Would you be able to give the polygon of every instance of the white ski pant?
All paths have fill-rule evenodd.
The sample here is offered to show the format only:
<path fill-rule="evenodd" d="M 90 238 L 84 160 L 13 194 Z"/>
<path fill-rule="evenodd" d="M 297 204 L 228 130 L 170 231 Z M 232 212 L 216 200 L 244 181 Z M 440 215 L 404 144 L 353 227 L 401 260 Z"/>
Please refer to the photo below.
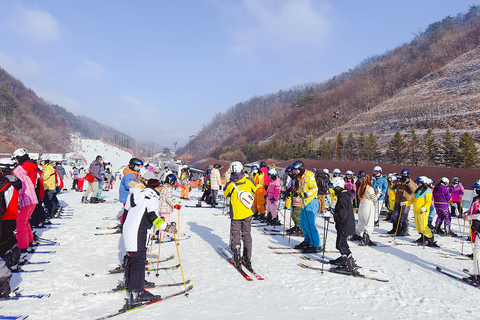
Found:
<path fill-rule="evenodd" d="M 378 200 L 374 201 L 374 222 L 377 221 L 379 221 L 379 217 L 380 215 L 381 209 L 383 205 L 384 200 Z"/>
<path fill-rule="evenodd" d="M 372 202 L 365 202 L 361 201 L 359 206 L 358 213 L 358 222 L 356 228 L 356 235 L 362 236 L 364 232 L 367 232 L 370 236 L 373 232 L 374 228 L 375 207 Z"/>

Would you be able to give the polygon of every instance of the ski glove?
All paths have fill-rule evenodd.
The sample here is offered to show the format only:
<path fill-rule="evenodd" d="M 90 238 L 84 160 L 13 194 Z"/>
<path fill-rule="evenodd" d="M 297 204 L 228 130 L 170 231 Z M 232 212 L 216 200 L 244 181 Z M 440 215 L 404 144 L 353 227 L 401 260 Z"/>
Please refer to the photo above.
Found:
<path fill-rule="evenodd" d="M 181 209 L 181 206 L 178 204 L 174 206 L 174 209 L 179 210 Z"/>
<path fill-rule="evenodd" d="M 421 212 L 426 212 L 427 211 L 426 208 L 422 207 L 420 209 Z"/>
<path fill-rule="evenodd" d="M 403 207 L 407 206 L 406 205 L 406 202 L 400 202 L 400 206 Z"/>
<path fill-rule="evenodd" d="M 271 205 L 272 204 L 276 203 L 275 202 L 275 198 L 270 198 Z"/>
<path fill-rule="evenodd" d="M 472 221 L 471 228 L 472 232 L 475 233 L 479 232 L 480 226 L 480 220 L 479 220 L 476 219 Z"/>
<path fill-rule="evenodd" d="M 167 225 L 166 230 L 165 228 L 165 232 L 173 233 L 177 233 L 177 228 L 173 225 L 169 224 L 171 225 Z"/>

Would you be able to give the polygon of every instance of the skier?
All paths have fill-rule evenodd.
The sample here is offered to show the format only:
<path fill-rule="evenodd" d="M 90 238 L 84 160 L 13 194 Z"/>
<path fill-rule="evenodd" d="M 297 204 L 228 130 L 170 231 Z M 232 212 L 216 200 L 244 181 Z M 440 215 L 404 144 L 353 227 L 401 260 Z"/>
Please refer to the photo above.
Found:
<path fill-rule="evenodd" d="M 281 187 L 280 184 L 280 179 L 278 178 L 278 174 L 275 168 L 271 168 L 268 173 L 270 179 L 270 183 L 268 188 L 266 192 L 267 200 L 267 210 L 268 214 L 267 219 L 267 224 L 275 226 L 281 224 L 278 219 L 277 206 L 279 199 Z"/>
<path fill-rule="evenodd" d="M 170 174 L 172 174 L 172 173 L 168 167 L 169 166 L 165 166 L 164 170 L 160 176 L 159 179 L 159 180 L 162 184 L 164 182 L 166 177 Z"/>
<path fill-rule="evenodd" d="M 372 187 L 379 195 L 378 199 L 374 203 L 375 209 L 374 226 L 379 228 L 379 219 L 381 210 L 386 196 L 388 192 L 388 183 L 386 178 L 382 174 L 382 168 L 379 166 L 375 166 L 373 172 L 373 176 Z"/>
<path fill-rule="evenodd" d="M 263 171 L 259 170 L 257 165 L 252 165 L 251 177 L 254 182 L 258 187 L 254 195 L 254 200 L 253 209 L 255 213 L 254 218 L 262 222 L 266 222 L 265 211 L 265 194 L 264 179 L 264 175 Z"/>
<path fill-rule="evenodd" d="M 392 217 L 393 223 L 392 230 L 388 231 L 388 234 L 394 234 L 397 236 L 408 236 L 408 215 L 411 207 L 400 206 L 411 199 L 412 195 L 416 189 L 416 185 L 414 183 L 410 178 L 410 171 L 407 169 L 402 169 L 400 173 L 400 178 L 395 182 L 392 181 L 392 178 L 389 182 L 389 188 L 395 191 L 395 205 L 392 213 Z M 398 234 L 397 231 L 397 225 L 398 227 Z"/>
<path fill-rule="evenodd" d="M 129 182 L 134 180 L 138 178 L 139 172 L 143 165 L 143 163 L 140 159 L 136 158 L 131 158 L 127 167 L 124 168 L 123 173 L 123 177 L 120 184 L 119 191 L 119 201 L 125 205 L 129 192 Z"/>
<path fill-rule="evenodd" d="M 290 168 L 289 176 L 292 180 L 290 188 L 287 191 L 287 198 L 291 198 L 291 220 L 293 221 L 294 225 L 292 228 L 286 231 L 287 234 L 302 237 L 304 237 L 304 233 L 301 227 L 301 222 L 300 224 L 301 216 L 301 199 L 298 192 L 300 184 L 299 177 L 293 173 L 292 169 Z"/>
<path fill-rule="evenodd" d="M 358 222 L 356 228 L 356 235 L 354 236 L 354 240 L 359 240 L 361 241 L 360 245 L 365 246 L 375 246 L 376 244 L 370 240 L 370 236 L 373 232 L 374 229 L 375 209 L 374 203 L 378 200 L 379 194 L 374 189 L 372 185 L 372 176 L 366 174 L 360 185 L 358 190 L 358 194 L 360 201 L 358 212 Z"/>
<path fill-rule="evenodd" d="M 170 223 L 170 215 L 174 209 L 180 210 L 181 206 L 179 204 L 175 204 L 174 200 L 172 195 L 173 187 L 176 184 L 177 180 L 176 176 L 174 174 L 170 174 L 165 178 L 163 188 L 159 192 L 160 196 L 159 207 L 159 215 L 163 218 L 166 223 Z M 165 237 L 165 234 L 162 234 L 162 238 Z"/>
<path fill-rule="evenodd" d="M 420 236 L 414 243 L 421 245 L 423 244 L 427 246 L 434 247 L 439 247 L 434 240 L 434 237 L 428 225 L 428 216 L 430 211 L 430 207 L 432 202 L 432 193 L 428 185 L 429 179 L 425 176 L 419 176 L 416 180 L 418 187 L 415 191 L 413 195 L 412 199 L 406 202 L 405 206 L 409 206 L 413 204 L 413 208 L 415 221 L 415 226 Z"/>
<path fill-rule="evenodd" d="M 94 181 L 90 183 L 89 184 L 87 188 L 87 189 L 83 195 L 81 202 L 84 203 L 97 203 L 96 197 L 98 192 L 99 184 L 102 180 L 101 171 L 100 167 L 101 167 L 102 156 L 98 155 L 97 155 L 96 159 L 90 164 L 89 170 L 90 174 L 94 176 Z M 88 197 L 88 196 L 91 192 L 91 197 L 89 202 Z M 128 191 L 127 194 L 128 196 Z"/>
<path fill-rule="evenodd" d="M 124 218 L 123 229 L 124 242 L 127 252 L 125 264 L 125 279 L 130 295 L 130 302 L 134 304 L 139 302 L 146 301 L 157 300 L 162 297 L 154 295 L 144 289 L 145 277 L 145 265 L 147 234 L 147 230 L 154 225 L 160 229 L 170 233 L 177 233 L 175 225 L 169 225 L 162 220 L 157 214 L 159 206 L 159 192 L 161 188 L 159 179 L 149 179 L 145 189 L 137 193 L 133 193 L 129 201 L 130 207 L 127 214 Z"/>
<path fill-rule="evenodd" d="M 346 170 L 346 175 L 344 179 L 346 184 L 345 185 L 345 189 L 352 191 L 352 201 L 354 200 L 356 191 L 357 189 L 355 182 L 353 178 L 353 174 L 354 174 L 352 171 L 348 170 L 347 172 Z"/>
<path fill-rule="evenodd" d="M 31 160 L 26 149 L 21 148 L 14 151 L 13 156 L 18 165 L 22 166 L 22 168 L 26 171 L 28 176 L 32 182 L 34 186 L 36 195 L 38 202 L 33 211 L 31 215 L 31 226 L 42 226 L 46 221 L 45 212 L 42 205 L 44 196 L 44 187 L 42 177 L 42 172 L 35 161 Z"/>
<path fill-rule="evenodd" d="M 328 171 L 329 170 L 325 169 L 321 171 L 317 171 L 315 175 L 317 185 L 318 189 L 319 212 L 320 213 L 321 213 L 325 212 L 326 208 L 326 194 L 328 191 L 328 184 L 329 180 Z M 324 171 L 326 170 L 327 172 Z"/>
<path fill-rule="evenodd" d="M 451 206 L 451 217 L 453 217 L 457 216 L 456 214 L 456 210 L 458 210 L 458 217 L 461 218 L 463 213 L 462 206 L 462 198 L 464 194 L 464 189 L 463 185 L 459 182 L 459 178 L 455 176 L 452 180 L 452 183 L 449 188 L 449 191 L 451 195 L 453 203 Z"/>
<path fill-rule="evenodd" d="M 28 221 L 35 208 L 38 203 L 38 200 L 36 195 L 34 186 L 25 169 L 18 164 L 12 172 L 19 178 L 22 183 L 22 187 L 19 191 L 19 198 L 18 200 L 19 210 L 16 221 L 17 225 L 16 232 L 16 236 L 20 252 L 24 253 L 28 251 L 33 251 L 33 249 L 28 249 L 34 246 L 34 241 L 31 227 Z"/>
<path fill-rule="evenodd" d="M 296 249 L 300 249 L 305 253 L 316 253 L 321 251 L 319 234 L 315 224 L 316 217 L 318 212 L 319 205 L 318 200 L 318 190 L 314 175 L 311 171 L 306 170 L 304 163 L 298 159 L 291 166 L 293 172 L 300 180 L 298 192 L 301 199 L 301 209 L 300 224 L 305 237 L 303 242 L 295 246 Z"/>
<path fill-rule="evenodd" d="M 260 167 L 259 171 L 263 172 L 264 182 L 263 181 L 264 185 L 265 192 L 267 191 L 270 184 L 270 177 L 268 176 L 269 170 L 268 166 L 267 166 L 265 161 L 261 161 L 259 165 Z M 264 204 L 265 205 L 266 205 L 265 201 Z"/>
<path fill-rule="evenodd" d="M 85 179 L 85 175 L 86 175 L 85 171 L 83 167 L 82 166 L 79 170 L 78 177 L 78 183 L 76 191 L 79 192 L 83 192 L 83 188 Z"/>
<path fill-rule="evenodd" d="M 344 189 L 345 181 L 340 177 L 335 177 L 330 182 L 334 191 L 337 195 L 337 199 L 334 211 L 334 215 L 335 227 L 337 232 L 336 247 L 340 252 L 341 256 L 334 260 L 330 260 L 330 265 L 331 263 L 339 266 L 330 270 L 335 271 L 343 272 L 355 275 L 354 274 L 358 273 L 357 268 L 347 242 L 347 237 L 355 233 L 355 221 L 351 199 L 351 191 Z"/>
<path fill-rule="evenodd" d="M 79 169 L 75 167 L 73 167 L 72 170 L 73 170 L 72 174 L 73 180 L 71 190 L 76 190 L 77 188 L 78 183 L 78 179 Z"/>
<path fill-rule="evenodd" d="M 221 168 L 220 164 L 216 163 L 218 164 L 214 164 L 213 169 L 211 169 L 210 177 L 211 195 L 211 207 L 214 208 L 217 204 L 216 200 L 218 192 L 221 188 L 221 177 L 219 169 Z"/>
<path fill-rule="evenodd" d="M 480 180 L 478 180 L 472 185 L 473 193 L 473 198 L 470 207 L 466 213 L 465 211 L 464 219 L 469 221 L 471 229 L 472 235 L 472 240 L 474 244 L 473 254 L 473 258 L 474 262 L 472 275 L 470 277 L 461 279 L 464 281 L 475 285 L 480 287 L 480 238 L 480 209 Z"/>
<path fill-rule="evenodd" d="M 240 199 L 241 191 L 245 191 L 252 195 L 260 186 L 255 183 L 252 179 L 243 173 L 243 166 L 239 161 L 235 161 L 230 164 L 231 175 L 230 180 L 226 185 L 223 193 L 226 198 L 231 197 L 229 212 L 231 220 L 230 233 L 230 247 L 233 253 L 233 261 L 236 268 L 241 268 L 241 263 L 249 270 L 253 270 L 251 262 L 252 252 L 251 221 L 254 213 L 252 208 L 246 206 Z M 241 242 L 243 242 L 243 254 L 241 257 Z"/>
<path fill-rule="evenodd" d="M 181 187 L 181 199 L 187 199 L 188 201 L 189 193 L 189 178 L 188 169 L 186 168 L 182 168 L 179 180 L 179 183 Z"/>
<path fill-rule="evenodd" d="M 357 174 L 357 178 L 355 183 L 356 185 L 357 191 L 362 181 L 366 174 L 363 170 L 360 170 Z M 358 208 L 360 201 L 358 198 L 358 191 L 355 195 L 355 199 L 354 208 Z"/>
<path fill-rule="evenodd" d="M 202 201 L 206 201 L 208 205 L 209 202 L 207 201 L 210 197 L 211 192 L 210 183 L 210 176 L 211 170 L 209 169 L 207 169 L 204 177 L 203 178 L 203 193 L 201 198 L 197 204 L 196 205 L 197 207 L 201 207 L 201 203 Z"/>
<path fill-rule="evenodd" d="M 434 233 L 439 234 L 445 234 L 456 237 L 457 236 L 451 229 L 451 217 L 448 208 L 449 203 L 453 203 L 450 194 L 450 193 L 447 187 L 449 183 L 448 178 L 442 177 L 439 183 L 434 187 L 433 192 L 433 196 L 435 209 L 437 213 L 437 218 Z M 441 226 L 444 221 L 445 228 L 445 232 L 441 231 Z"/>
<path fill-rule="evenodd" d="M 48 218 L 51 218 L 55 216 L 58 208 L 58 200 L 56 197 L 56 191 L 55 172 L 54 165 L 50 161 L 49 155 L 47 155 L 39 159 L 40 164 L 43 168 L 43 172 L 42 177 L 44 186 L 45 194 L 44 200 L 47 211 Z"/>

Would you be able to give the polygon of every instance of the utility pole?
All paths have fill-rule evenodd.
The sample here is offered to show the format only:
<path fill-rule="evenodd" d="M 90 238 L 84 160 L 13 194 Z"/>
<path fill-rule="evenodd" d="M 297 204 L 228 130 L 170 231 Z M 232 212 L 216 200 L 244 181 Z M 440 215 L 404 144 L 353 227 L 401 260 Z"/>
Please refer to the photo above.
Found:
<path fill-rule="evenodd" d="M 174 146 L 174 160 L 175 162 L 176 154 L 176 150 L 177 142 L 173 142 Z"/>
<path fill-rule="evenodd" d="M 335 139 L 335 156 L 334 161 L 337 161 L 337 155 L 338 137 L 338 119 L 340 115 L 340 112 L 341 111 L 337 110 L 333 112 L 333 116 L 331 116 L 335 119 L 331 122 L 336 125 L 336 129 L 335 134 L 336 132 Z"/>

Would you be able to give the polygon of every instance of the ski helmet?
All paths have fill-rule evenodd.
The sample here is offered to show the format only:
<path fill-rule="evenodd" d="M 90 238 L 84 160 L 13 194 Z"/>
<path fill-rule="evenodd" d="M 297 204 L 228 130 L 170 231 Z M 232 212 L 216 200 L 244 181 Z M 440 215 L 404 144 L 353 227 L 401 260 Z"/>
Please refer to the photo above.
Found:
<path fill-rule="evenodd" d="M 315 168 L 313 168 L 312 171 L 315 175 L 317 173 L 317 169 Z"/>
<path fill-rule="evenodd" d="M 400 175 L 406 177 L 410 177 L 410 170 L 406 169 L 402 169 L 400 172 Z"/>
<path fill-rule="evenodd" d="M 255 164 L 251 166 L 251 170 L 254 171 L 252 170 L 258 169 L 258 165 Z"/>
<path fill-rule="evenodd" d="M 285 173 L 291 172 L 291 166 L 289 166 L 285 169 Z"/>
<path fill-rule="evenodd" d="M 341 172 L 340 169 L 336 168 L 333 170 L 333 174 L 335 178 L 336 177 L 340 176 Z"/>
<path fill-rule="evenodd" d="M 448 186 L 449 182 L 449 179 L 445 177 L 443 177 L 440 179 L 440 183 L 442 183 L 446 186 Z"/>
<path fill-rule="evenodd" d="M 396 181 L 397 180 L 397 176 L 396 173 L 391 173 L 387 175 L 389 176 L 387 177 L 391 178 L 392 181 Z"/>
<path fill-rule="evenodd" d="M 452 179 L 453 183 L 459 183 L 459 178 L 457 177 L 455 177 Z"/>
<path fill-rule="evenodd" d="M 206 175 L 210 175 L 211 171 L 211 169 L 207 169 L 206 171 Z"/>
<path fill-rule="evenodd" d="M 143 166 L 143 161 L 139 160 L 141 159 L 135 158 L 131 158 L 129 162 L 129 167 L 131 170 L 135 170 L 135 167 L 138 166 L 140 167 Z M 137 172 L 139 170 L 138 168 Z"/>
<path fill-rule="evenodd" d="M 215 164 L 214 164 L 213 168 L 218 169 L 222 168 L 221 167 L 221 165 L 217 163 Z"/>
<path fill-rule="evenodd" d="M 346 171 L 346 176 L 350 178 L 354 176 L 352 175 L 355 174 L 351 171 L 350 170 Z"/>
<path fill-rule="evenodd" d="M 177 179 L 175 175 L 174 174 L 170 174 L 165 178 L 165 182 L 163 182 L 170 185 L 174 185 L 177 181 Z"/>
<path fill-rule="evenodd" d="M 480 179 L 476 181 L 472 186 L 473 189 L 479 189 L 480 187 Z"/>
<path fill-rule="evenodd" d="M 329 174 L 329 170 L 327 169 L 323 169 L 323 171 L 324 173 Z"/>
<path fill-rule="evenodd" d="M 335 189 L 336 188 L 344 188 L 345 186 L 345 180 L 340 177 L 334 177 L 330 182 L 331 188 Z"/>
<path fill-rule="evenodd" d="M 357 175 L 357 176 L 362 177 L 363 177 L 367 174 L 362 170 L 360 170 Z"/>
<path fill-rule="evenodd" d="M 297 160 L 291 165 L 292 171 L 297 170 L 301 171 L 300 172 L 300 175 L 303 175 L 305 171 L 305 166 L 303 162 L 299 160 Z"/>
<path fill-rule="evenodd" d="M 379 166 L 375 166 L 373 170 L 376 174 L 378 172 L 382 173 L 382 168 Z"/>
<path fill-rule="evenodd" d="M 278 174 L 275 168 L 273 168 L 268 171 L 268 176 L 270 177 L 277 176 Z"/>
<path fill-rule="evenodd" d="M 260 164 L 260 168 L 267 167 L 266 162 L 265 161 L 261 161 Z"/>
<path fill-rule="evenodd" d="M 25 148 L 22 148 L 15 150 L 13 153 L 12 157 L 16 159 L 18 159 L 25 155 L 28 155 L 28 153 L 26 149 Z"/>
<path fill-rule="evenodd" d="M 230 164 L 230 171 L 233 173 L 241 173 L 244 167 L 243 166 L 239 161 L 235 161 Z"/>
<path fill-rule="evenodd" d="M 15 165 L 15 161 L 10 158 L 1 158 L 0 161 L 0 168 L 1 168 L 3 172 L 9 172 L 14 169 Z"/>
<path fill-rule="evenodd" d="M 428 177 L 424 176 L 421 176 L 419 177 L 415 180 L 417 183 L 428 184 L 429 180 Z"/>

